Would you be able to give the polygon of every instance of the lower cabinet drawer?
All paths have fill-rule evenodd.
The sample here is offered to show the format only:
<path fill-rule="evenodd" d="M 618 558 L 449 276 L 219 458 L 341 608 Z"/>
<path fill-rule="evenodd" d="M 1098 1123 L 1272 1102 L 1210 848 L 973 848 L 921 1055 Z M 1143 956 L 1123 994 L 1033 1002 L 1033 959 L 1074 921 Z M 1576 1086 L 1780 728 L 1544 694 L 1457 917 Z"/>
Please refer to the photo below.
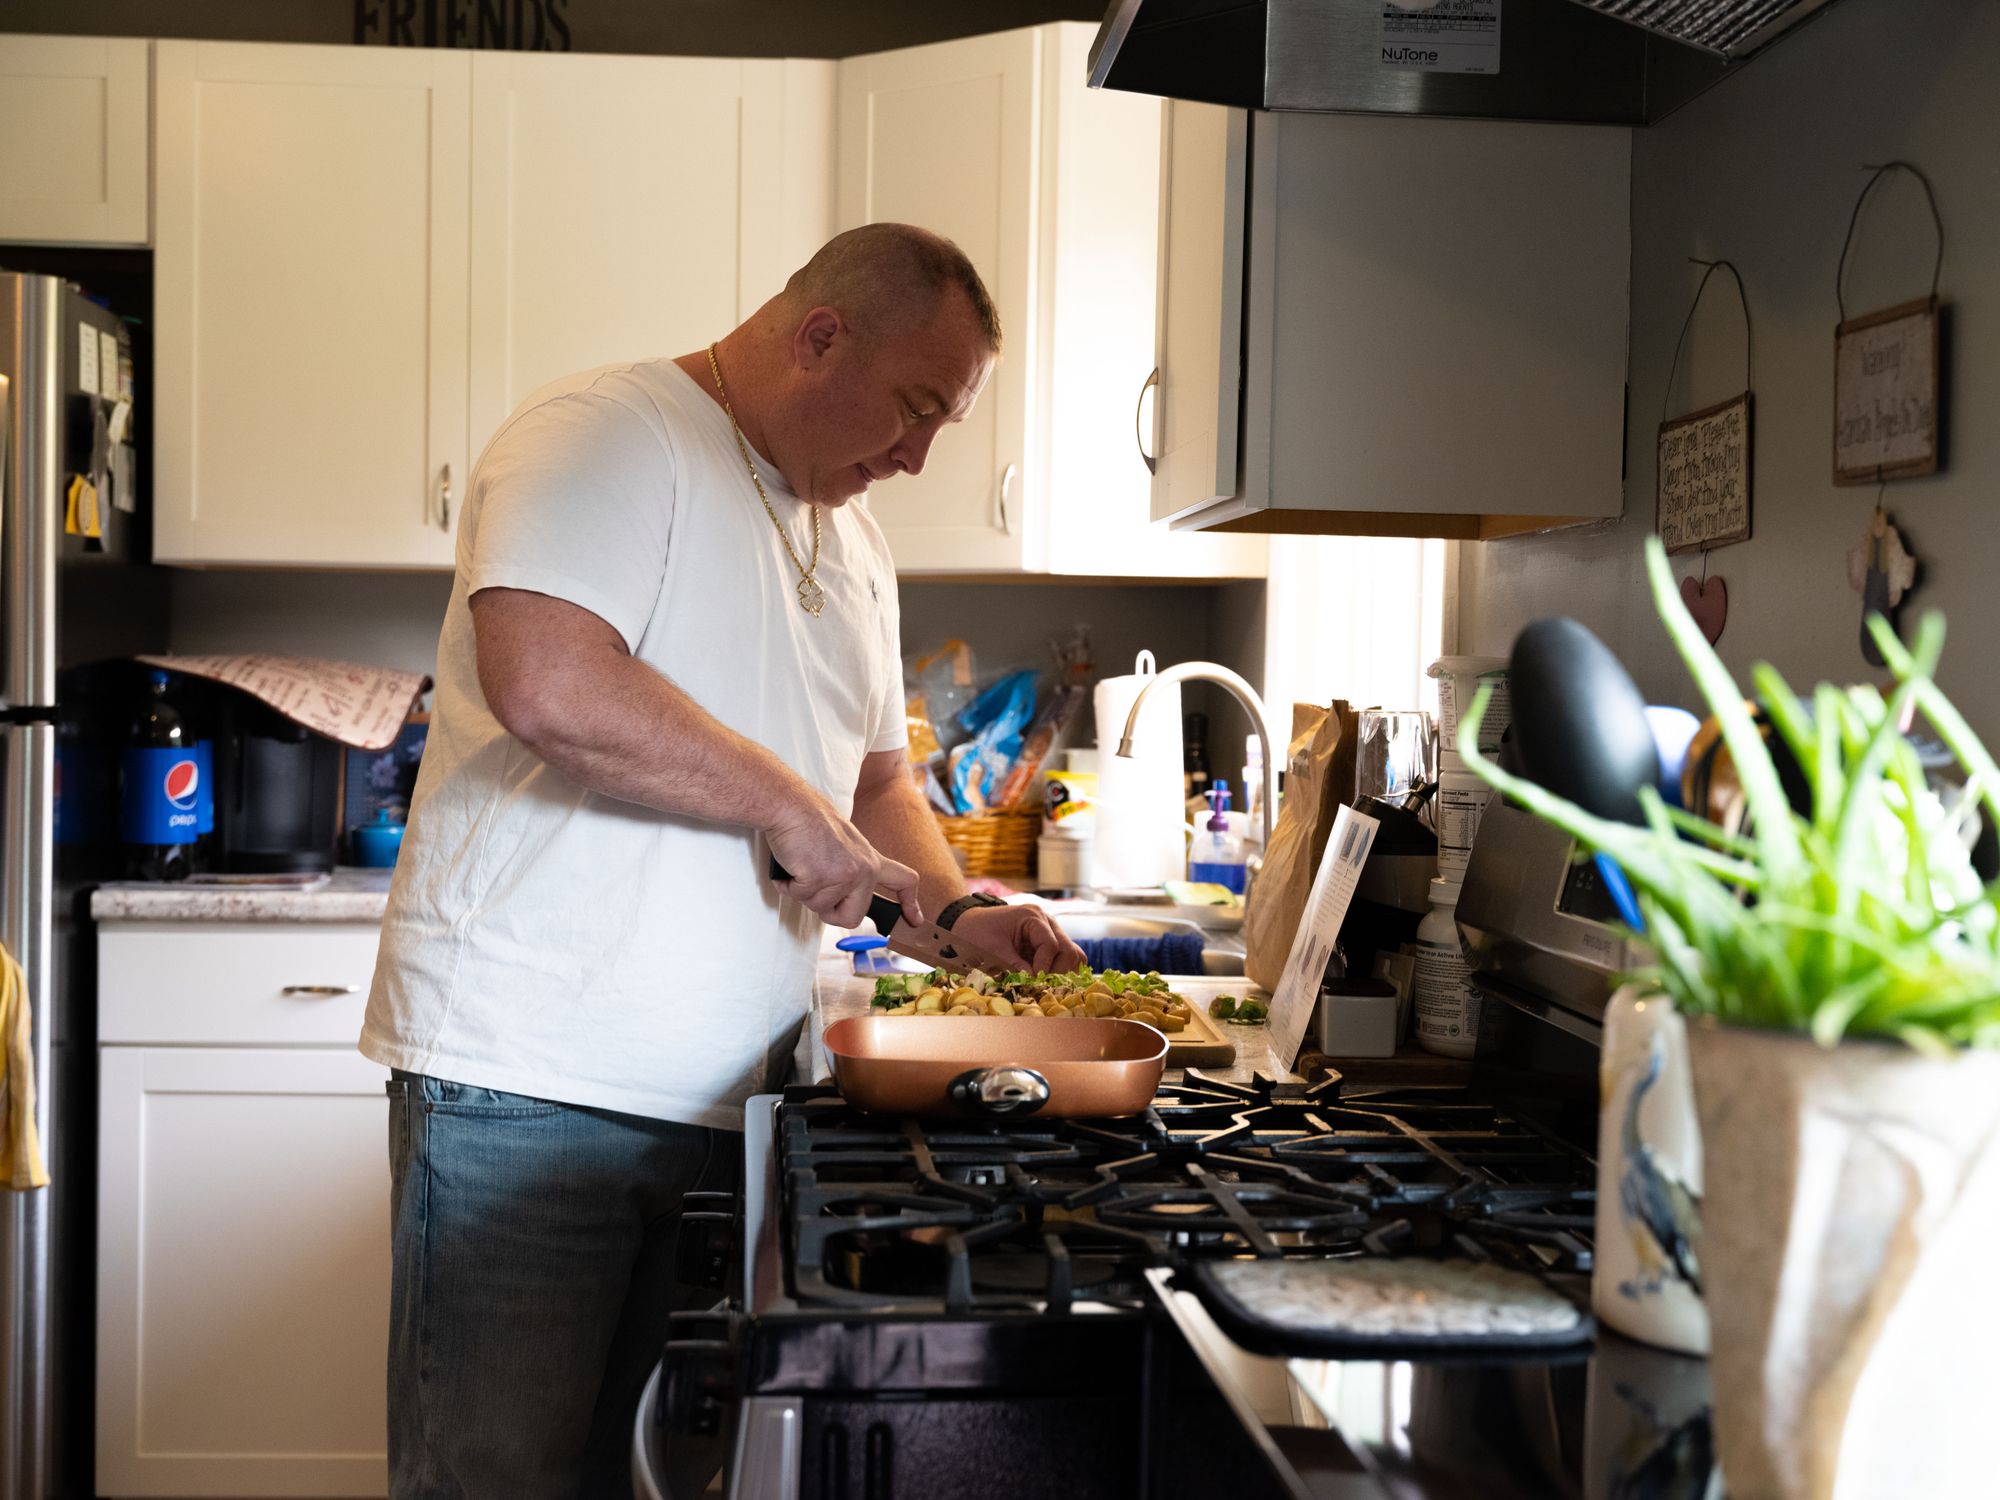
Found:
<path fill-rule="evenodd" d="M 351 1045 L 359 1035 L 379 942 L 379 927 L 372 923 L 284 924 L 256 923 L 118 923 L 99 928 L 98 1022 L 101 1044 Z"/>

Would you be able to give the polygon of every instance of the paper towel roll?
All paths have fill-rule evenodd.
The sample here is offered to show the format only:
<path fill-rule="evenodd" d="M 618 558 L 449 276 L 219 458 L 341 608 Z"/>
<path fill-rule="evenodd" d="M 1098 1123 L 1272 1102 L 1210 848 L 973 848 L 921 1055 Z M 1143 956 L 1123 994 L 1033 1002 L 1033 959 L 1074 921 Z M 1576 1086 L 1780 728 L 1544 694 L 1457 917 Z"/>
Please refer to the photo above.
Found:
<path fill-rule="evenodd" d="M 1154 688 L 1133 731 L 1132 758 L 1121 758 L 1116 752 L 1133 704 L 1155 675 L 1155 661 L 1150 650 L 1138 654 L 1134 675 L 1102 679 L 1095 687 L 1094 704 L 1098 733 L 1098 820 L 1093 859 L 1095 884 L 1108 887 L 1153 886 L 1185 877 L 1183 738 L 1180 684 L 1174 682 Z"/>

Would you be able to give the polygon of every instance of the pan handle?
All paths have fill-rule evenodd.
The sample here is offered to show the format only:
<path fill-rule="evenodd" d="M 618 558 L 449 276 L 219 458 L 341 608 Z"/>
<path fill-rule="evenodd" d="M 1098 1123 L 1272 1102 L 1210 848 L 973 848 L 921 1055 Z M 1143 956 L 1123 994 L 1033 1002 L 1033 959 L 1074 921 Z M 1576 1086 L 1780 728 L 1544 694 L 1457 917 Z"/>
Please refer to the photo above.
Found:
<path fill-rule="evenodd" d="M 1021 1065 L 1000 1065 L 970 1070 L 953 1079 L 947 1090 L 948 1096 L 957 1107 L 968 1114 L 993 1116 L 1026 1115 L 1036 1112 L 1048 1102 L 1051 1093 L 1049 1081 L 1042 1073 Z"/>

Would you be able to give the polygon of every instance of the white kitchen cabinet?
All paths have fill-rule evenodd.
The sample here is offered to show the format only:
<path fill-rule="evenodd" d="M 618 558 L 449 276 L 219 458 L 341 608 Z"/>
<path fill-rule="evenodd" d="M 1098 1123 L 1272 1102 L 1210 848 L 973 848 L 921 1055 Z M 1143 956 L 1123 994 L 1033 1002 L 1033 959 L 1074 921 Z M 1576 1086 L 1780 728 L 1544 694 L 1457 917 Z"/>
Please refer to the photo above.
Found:
<path fill-rule="evenodd" d="M 193 565 L 446 568 L 471 462 L 514 405 L 539 385 L 595 364 L 686 352 L 724 334 L 772 293 L 831 231 L 833 63 L 821 61 L 541 55 L 161 41 L 158 45 L 158 147 L 156 560 Z"/>
<path fill-rule="evenodd" d="M 1630 239 L 1630 131 L 1605 127 L 1291 113 L 1191 120 L 1204 106 L 1175 106 L 1175 131 L 1196 153 L 1185 172 L 1171 169 L 1162 307 L 1162 459 L 1153 508 L 1181 528 L 1478 538 L 1621 513 Z M 1218 337 L 1191 332 L 1186 319 L 1220 286 Z M 1238 453 L 1229 451 L 1229 388 L 1241 379 Z M 1241 274 L 1231 268 L 1234 204 L 1244 203 Z M 1200 211 L 1175 212 L 1184 181 Z M 1240 339 L 1230 288 L 1241 284 Z M 1248 172 L 1238 142 L 1247 122 Z"/>
<path fill-rule="evenodd" d="M 390 1279 L 386 1072 L 351 1049 L 101 1047 L 96 1491 L 105 1496 L 379 1496 L 387 1493 L 385 1369 Z"/>
<path fill-rule="evenodd" d="M 613 361 L 685 353 L 722 336 L 776 292 L 831 232 L 834 63 L 827 61 L 493 53 L 476 54 L 472 62 L 471 337 L 471 450 L 476 453 L 523 397 L 552 378 Z"/>
<path fill-rule="evenodd" d="M 1248 146 L 1247 112 L 1210 104 L 1169 100 L 1163 106 L 1156 331 L 1158 354 L 1153 416 L 1155 462 L 1151 491 L 1151 516 L 1163 520 L 1232 497 L 1236 487 L 1241 364 L 1245 187 Z"/>
<path fill-rule="evenodd" d="M 1149 524 L 1149 475 L 1139 433 L 1142 389 L 1151 370 L 1159 212 L 1160 103 L 1141 96 L 1092 91 L 1084 83 L 1091 26 L 1063 23 L 844 60 L 840 66 L 838 224 L 843 228 L 876 221 L 908 221 L 947 234 L 967 252 L 995 297 L 1006 339 L 1003 355 L 970 419 L 938 437 L 923 473 L 878 485 L 869 500 L 904 574 L 1038 574 L 1197 577 L 1262 576 L 1265 552 L 1261 539 L 1184 537 Z"/>
<path fill-rule="evenodd" d="M 374 922 L 106 922 L 98 931 L 99 1139 L 97 1292 L 97 1494 L 108 1496 L 378 1496 L 386 1493 L 385 1372 L 390 1275 L 386 1071 L 354 1051 L 380 931 Z"/>
<path fill-rule="evenodd" d="M 143 246 L 149 239 L 149 44 L 145 39 L 22 35 L 0 35 L 0 208 L 0 242 Z"/>
<path fill-rule="evenodd" d="M 467 474 L 467 232 L 470 55 L 451 51 L 163 41 L 156 43 L 157 129 L 155 558 L 161 562 L 390 567 L 449 567 L 456 505 Z"/>

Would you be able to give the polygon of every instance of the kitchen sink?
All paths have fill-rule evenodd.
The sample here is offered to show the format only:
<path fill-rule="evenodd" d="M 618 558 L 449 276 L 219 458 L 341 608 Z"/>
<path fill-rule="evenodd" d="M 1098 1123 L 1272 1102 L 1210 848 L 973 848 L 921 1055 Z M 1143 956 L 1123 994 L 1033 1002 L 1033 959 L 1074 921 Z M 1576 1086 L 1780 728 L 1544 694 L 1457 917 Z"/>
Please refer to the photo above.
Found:
<path fill-rule="evenodd" d="M 1050 913 L 1072 939 L 1147 938 L 1184 934 L 1197 935 L 1203 943 L 1203 974 L 1210 976 L 1238 976 L 1245 972 L 1244 946 L 1236 933 L 1207 930 L 1186 919 L 1128 911 L 1097 911 L 1073 912 L 1060 910 Z"/>

